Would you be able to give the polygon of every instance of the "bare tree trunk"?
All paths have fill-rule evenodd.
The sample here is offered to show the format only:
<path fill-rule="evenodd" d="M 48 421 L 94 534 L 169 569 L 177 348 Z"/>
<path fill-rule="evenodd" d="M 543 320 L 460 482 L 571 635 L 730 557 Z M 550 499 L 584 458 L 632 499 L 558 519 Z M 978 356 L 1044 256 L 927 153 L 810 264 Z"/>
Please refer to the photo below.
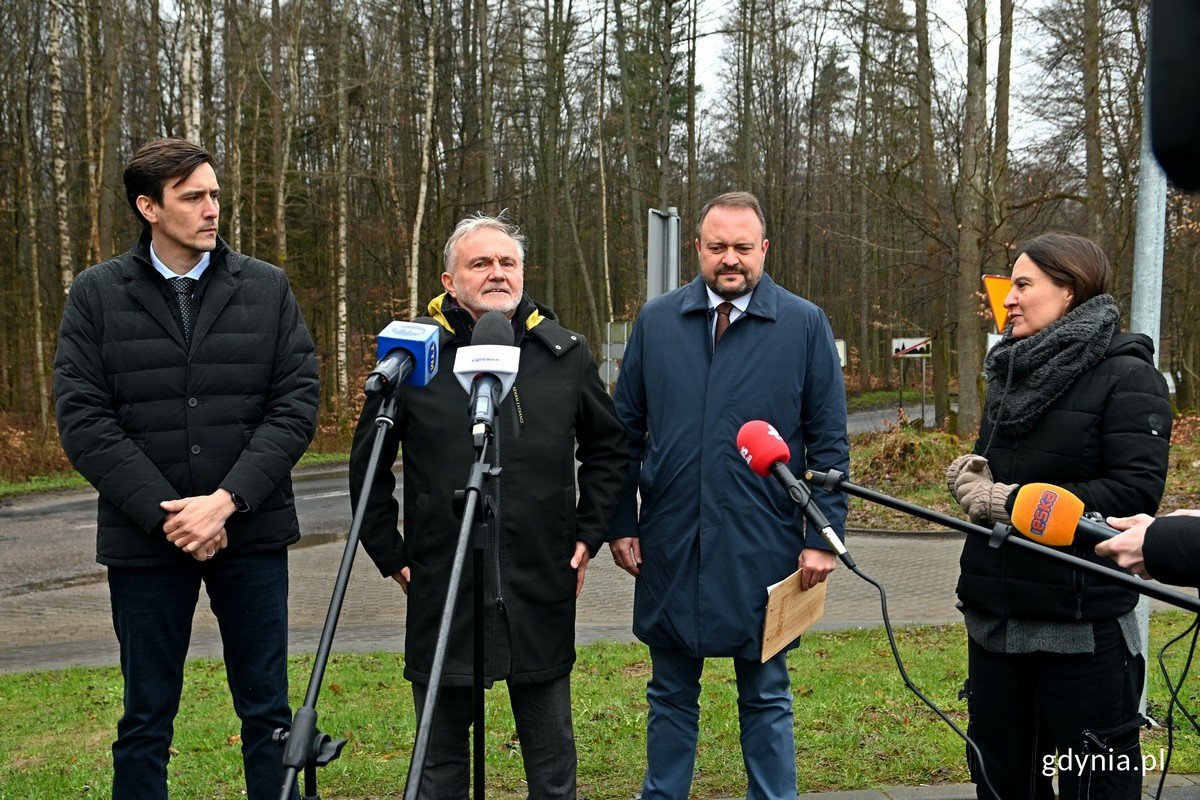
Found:
<path fill-rule="evenodd" d="M 253 252 L 258 252 L 261 244 L 261 232 L 259 222 L 260 201 L 256 195 L 252 195 L 248 211 L 248 235 L 247 247 Z M 249 186 L 254 187 L 259 185 L 263 170 L 258 148 L 251 146 L 250 151 L 251 162 L 249 166 Z M 261 128 L 263 113 L 263 104 L 260 98 L 256 98 L 253 108 L 252 123 L 252 129 L 257 135 Z"/>
<path fill-rule="evenodd" d="M 485 207 L 491 206 L 495 193 L 494 186 L 493 137 L 493 86 L 488 24 L 488 0 L 476 0 L 477 29 L 479 40 L 478 44 L 480 64 L 480 149 L 482 158 L 480 162 L 481 200 Z"/>
<path fill-rule="evenodd" d="M 755 0 L 742 0 L 740 7 L 741 14 L 739 36 L 740 55 L 739 66 L 741 80 L 739 126 L 738 136 L 741 190 L 752 191 L 754 177 L 751 123 L 753 119 L 753 66 L 755 19 Z"/>
<path fill-rule="evenodd" d="M 179 0 L 179 10 L 181 22 L 182 59 L 181 66 L 181 90 L 183 125 L 183 137 L 194 143 L 201 143 L 201 87 L 200 23 L 196 6 L 196 0 Z"/>
<path fill-rule="evenodd" d="M 670 96 L 673 60 L 672 55 L 672 29 L 673 23 L 672 0 L 663 0 L 663 25 L 661 46 L 662 50 L 661 57 L 659 95 L 660 109 L 659 138 L 659 204 L 664 211 L 669 205 L 670 151 Z"/>
<path fill-rule="evenodd" d="M 697 107 L 696 73 L 699 0 L 692 0 L 689 17 L 687 101 L 687 203 L 683 225 L 684 233 L 680 236 L 685 242 L 688 238 L 687 233 L 690 226 L 694 224 L 698 210 L 697 166 L 698 158 L 698 146 L 696 121 Z"/>
<path fill-rule="evenodd" d="M 65 118 L 66 110 L 63 92 L 62 49 L 63 26 L 60 0 L 49 0 L 49 84 L 51 108 L 50 121 L 51 142 L 53 155 L 52 168 L 58 235 L 58 260 L 61 287 L 64 295 L 68 292 L 73 279 L 74 269 L 71 247 L 69 188 L 67 173 Z"/>
<path fill-rule="evenodd" d="M 436 73 L 437 69 L 437 39 L 438 31 L 436 2 L 430 6 L 429 28 L 427 33 L 425 103 L 421 151 L 421 164 L 416 211 L 411 235 L 408 280 L 408 315 L 410 319 L 417 316 L 418 310 L 419 244 L 428 191 L 432 143 L 435 132 L 433 120 Z"/>
<path fill-rule="evenodd" d="M 398 240 L 395 244 L 407 258 L 409 239 L 408 220 L 402 200 L 401 174 L 397 163 L 410 160 L 397 153 L 399 146 L 396 136 L 382 132 L 381 142 L 384 183 L 387 193 L 387 220 Z M 399 99 L 402 93 L 407 97 L 413 78 L 410 55 L 399 43 L 401 33 L 412 35 L 414 12 L 410 9 L 393 15 L 388 36 L 387 59 L 399 63 L 400 74 L 395 75 L 388 81 L 387 100 L 383 107 L 384 120 L 402 119 Z M 407 286 L 407 275 L 402 258 L 390 257 L 387 262 L 385 278 L 387 287 Z M 400 291 L 389 291 L 387 295 L 387 315 L 392 318 L 400 316 Z"/>
<path fill-rule="evenodd" d="M 100 149 L 98 190 L 101 198 L 98 211 L 98 260 L 109 257 L 115 250 L 114 203 L 102 201 L 106 194 L 111 197 L 121 183 L 120 153 L 125 84 L 121 77 L 126 48 L 125 23 L 126 7 L 120 3 L 103 7 L 109 12 L 103 55 L 104 73 L 104 88 L 98 123 Z"/>
<path fill-rule="evenodd" d="M 199 140 L 207 147 L 213 147 L 220 129 L 218 115 L 214 101 L 216 93 L 213 82 L 213 66 L 214 0 L 193 0 L 199 4 L 199 22 L 198 53 L 195 70 L 195 83 L 199 88 L 199 95 L 198 99 L 200 126 Z"/>
<path fill-rule="evenodd" d="M 642 227 L 647 223 L 642 211 L 640 172 L 632 120 L 632 102 L 629 57 L 627 50 L 627 41 L 622 9 L 624 0 L 612 0 L 615 14 L 619 72 L 621 81 L 620 91 L 623 105 L 624 136 L 629 188 L 629 199 L 635 252 L 640 260 L 646 251 Z M 638 282 L 632 298 L 635 306 L 640 306 L 644 299 L 644 282 Z"/>
<path fill-rule="evenodd" d="M 30 69 L 26 69 L 21 76 L 22 89 L 20 101 L 20 125 L 23 162 L 24 196 L 26 211 L 25 228 L 27 232 L 29 293 L 28 301 L 33 315 L 31 337 L 34 351 L 34 381 L 40 427 L 44 432 L 50 428 L 50 405 L 47 381 L 47 362 L 44 341 L 38 235 L 38 211 L 36 162 L 32 145 L 31 116 L 32 94 Z M 31 54 L 33 43 L 21 43 L 18 48 L 23 53 L 28 53 L 25 44 L 29 46 L 29 61 L 33 60 Z"/>
<path fill-rule="evenodd" d="M 1083 0 L 1083 74 L 1084 136 L 1086 160 L 1087 199 L 1087 222 L 1088 236 L 1104 247 L 1104 209 L 1106 202 L 1106 192 L 1101 145 L 1100 92 L 1100 44 L 1101 40 L 1099 0 Z"/>
<path fill-rule="evenodd" d="M 342 420 L 350 407 L 350 381 L 348 359 L 348 321 L 347 298 L 349 190 L 349 125 L 347 63 L 348 34 L 352 0 L 343 0 L 339 23 L 336 100 L 336 158 L 337 208 L 334 315 L 335 333 L 334 369 L 335 373 L 334 414 L 337 419 Z"/>
<path fill-rule="evenodd" d="M 148 20 L 147 49 L 148 80 L 147 85 L 151 95 L 148 105 L 148 113 L 147 126 L 150 138 L 159 135 L 161 131 L 159 123 L 161 98 L 161 90 L 159 60 L 161 49 L 159 38 L 161 21 L 159 0 L 149 0 Z"/>
<path fill-rule="evenodd" d="M 79 17 L 82 40 L 79 46 L 82 62 L 85 136 L 87 141 L 88 189 L 87 199 L 88 235 L 85 261 L 90 264 L 99 262 L 101 258 L 100 233 L 100 204 L 103 169 L 103 136 L 100 128 L 96 123 L 95 99 L 96 83 L 96 63 L 98 59 L 98 20 L 96 16 L 96 4 L 90 0 L 77 0 L 76 12 Z"/>
<path fill-rule="evenodd" d="M 594 344 L 593 352 L 598 358 L 601 354 L 601 344 L 603 340 L 601 323 L 597 309 L 596 299 L 592 281 L 582 247 L 579 235 L 575 208 L 570 189 L 570 179 L 563 181 L 564 199 L 578 267 L 585 294 L 588 320 L 590 324 L 589 337 Z"/>
<path fill-rule="evenodd" d="M 288 258 L 288 248 L 286 224 L 286 210 L 288 198 L 287 174 L 291 158 L 291 143 L 294 120 L 294 100 L 298 95 L 298 56 L 299 33 L 304 14 L 301 2 L 288 10 L 293 15 L 295 28 L 288 39 L 287 78 L 285 82 L 283 56 L 285 27 L 279 0 L 272 0 L 272 124 L 274 164 L 273 184 L 274 192 L 274 215 L 273 224 L 276 241 L 276 265 L 286 269 Z"/>
<path fill-rule="evenodd" d="M 916 0 L 915 28 L 917 44 L 917 96 L 919 147 L 923 196 L 922 209 L 924 249 L 927 269 L 932 274 L 931 289 L 934 321 L 932 350 L 935 427 L 945 427 L 950 413 L 949 380 L 950 368 L 948 288 L 946 280 L 944 251 L 938 240 L 937 232 L 941 229 L 941 218 L 938 205 L 939 189 L 939 176 L 932 119 L 933 69 L 929 38 L 928 0 Z"/>
<path fill-rule="evenodd" d="M 974 437 L 981 418 L 980 397 L 977 380 L 980 373 L 982 352 L 977 298 L 982 270 L 981 243 L 986 162 L 986 0 L 967 0 L 967 85 L 960 184 L 961 215 L 958 240 L 958 265 L 956 322 L 958 350 L 959 402 L 957 434 L 964 438 Z"/>
<path fill-rule="evenodd" d="M 812 184 L 813 185 L 817 120 L 816 115 L 818 77 L 822 67 L 822 54 L 819 44 L 814 49 L 811 92 L 808 100 L 804 171 L 801 194 L 801 205 L 803 217 L 799 253 L 799 269 L 803 270 L 804 280 L 803 296 L 812 297 L 813 262 L 811 245 L 814 211 Z"/>
<path fill-rule="evenodd" d="M 604 131 L 607 60 L 607 36 L 608 6 L 605 0 L 601 28 L 601 55 L 597 70 L 597 145 L 598 177 L 600 197 L 601 248 L 604 289 L 604 307 L 602 316 L 605 322 L 613 319 L 615 315 L 610 268 L 608 234 L 608 207 L 606 170 L 604 145 L 605 137 Z"/>
<path fill-rule="evenodd" d="M 1008 220 L 1009 190 L 1009 164 L 1008 159 L 1012 41 L 1013 29 L 1014 0 L 1000 0 L 1000 23 L 995 98 L 994 142 L 993 146 L 991 176 L 991 204 L 993 237 L 998 246 L 994 253 L 997 272 L 1005 268 L 1014 245 L 1011 241 Z"/>
<path fill-rule="evenodd" d="M 869 295 L 870 278 L 872 273 L 868 246 L 867 215 L 867 180 L 872 171 L 866 166 L 867 144 L 867 107 L 868 67 L 871 56 L 869 18 L 864 7 L 861 17 L 859 52 L 858 89 L 854 125 L 854 155 L 858 186 L 855 199 L 858 224 L 858 282 L 857 291 L 859 302 L 859 373 L 861 390 L 868 391 L 871 387 L 873 340 L 875 332 L 871 323 L 873 316 L 870 312 Z"/>
<path fill-rule="evenodd" d="M 226 141 L 228 172 L 225 178 L 229 186 L 228 197 L 227 232 L 231 248 L 237 251 L 242 249 L 241 235 L 242 191 L 242 106 L 246 84 L 246 69 L 244 48 L 242 47 L 240 9 L 238 0 L 225 0 L 225 60 L 228 77 L 225 83 L 227 100 Z"/>

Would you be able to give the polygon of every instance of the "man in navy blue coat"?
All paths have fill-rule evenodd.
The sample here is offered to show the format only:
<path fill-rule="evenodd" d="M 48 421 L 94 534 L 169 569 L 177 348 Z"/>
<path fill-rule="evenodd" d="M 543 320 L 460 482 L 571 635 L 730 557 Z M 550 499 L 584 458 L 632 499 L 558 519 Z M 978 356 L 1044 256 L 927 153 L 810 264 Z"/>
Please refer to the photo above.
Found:
<path fill-rule="evenodd" d="M 760 664 L 766 588 L 800 568 L 805 590 L 825 580 L 837 562 L 816 530 L 809 529 L 779 485 L 748 470 L 735 444 L 741 424 L 754 418 L 769 421 L 790 446 L 794 474 L 807 468 L 849 470 L 844 386 L 831 329 L 822 309 L 776 285 L 762 270 L 768 247 L 762 210 L 754 195 L 738 191 L 713 198 L 700 213 L 696 243 L 701 274 L 689 284 L 646 303 L 627 346 L 615 396 L 616 408 L 631 442 L 631 472 L 612 530 L 611 550 L 617 563 L 636 577 L 633 632 L 649 646 L 654 669 L 648 688 L 647 764 L 643 800 L 689 797 L 699 722 L 699 681 L 705 656 L 732 656 L 737 677 L 742 750 L 748 777 L 747 800 L 796 798 L 796 770 L 792 702 L 785 650 Z M 842 533 L 847 505 L 842 494 L 815 491 L 814 498 L 837 532 Z"/>

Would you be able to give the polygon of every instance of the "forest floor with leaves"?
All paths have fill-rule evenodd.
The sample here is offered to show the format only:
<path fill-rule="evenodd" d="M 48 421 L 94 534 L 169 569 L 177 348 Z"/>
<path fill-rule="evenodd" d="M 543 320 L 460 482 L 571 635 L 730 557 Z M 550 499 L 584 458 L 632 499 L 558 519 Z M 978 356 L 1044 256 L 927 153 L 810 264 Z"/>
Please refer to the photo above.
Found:
<path fill-rule="evenodd" d="M 974 442 L 940 431 L 922 431 L 905 424 L 889 424 L 888 430 L 851 436 L 851 482 L 933 510 L 959 517 L 963 515 L 946 488 L 943 476 L 947 465 L 956 457 L 971 450 Z M 1200 414 L 1177 416 L 1173 423 L 1167 484 L 1160 508 L 1162 513 L 1181 508 L 1200 508 Z M 933 531 L 942 529 L 936 524 L 853 497 L 847 524 L 851 528 L 886 531 Z"/>

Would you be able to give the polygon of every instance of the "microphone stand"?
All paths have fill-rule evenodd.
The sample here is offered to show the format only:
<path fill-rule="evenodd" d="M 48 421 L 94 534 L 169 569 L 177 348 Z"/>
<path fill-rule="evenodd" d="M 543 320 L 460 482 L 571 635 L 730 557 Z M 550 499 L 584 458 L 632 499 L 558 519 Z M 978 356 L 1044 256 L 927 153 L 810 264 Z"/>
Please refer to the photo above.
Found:
<path fill-rule="evenodd" d="M 347 739 L 335 739 L 317 729 L 317 713 L 315 708 L 352 569 L 368 501 L 387 431 L 394 425 L 396 403 L 394 391 L 387 394 L 376 419 L 376 433 L 356 511 L 353 518 L 331 598 L 303 705 L 296 712 L 290 729 L 276 729 L 273 739 L 283 745 L 284 776 L 279 800 L 290 800 L 296 786 L 298 770 L 303 766 L 305 773 L 303 800 L 320 800 L 317 788 L 317 767 L 322 767 L 337 759 Z"/>
<path fill-rule="evenodd" d="M 484 732 L 484 558 L 486 550 L 486 533 L 490 511 L 483 490 L 486 478 L 498 478 L 501 469 L 485 463 L 488 445 L 493 441 L 493 432 L 489 430 L 485 436 L 475 438 L 476 458 L 472 465 L 465 489 L 455 493 L 456 509 L 461 501 L 462 520 L 448 584 L 446 598 L 440 623 L 428 685 L 412 753 L 404 796 L 405 800 L 417 800 L 447 653 L 454 610 L 457 602 L 468 544 L 473 544 L 473 611 L 473 677 L 472 681 L 474 794 L 476 800 L 484 798 L 485 769 Z M 482 497 L 483 505 L 480 523 L 475 524 Z"/>
<path fill-rule="evenodd" d="M 804 474 L 804 479 L 827 490 L 842 492 L 974 536 L 987 537 L 992 548 L 1009 545 L 1044 559 L 1055 561 L 1063 565 L 1089 574 L 1194 613 L 1200 613 L 1200 600 L 1169 588 L 1148 582 L 1127 573 L 1100 565 L 1077 556 L 1057 550 L 1013 534 L 1015 529 L 1010 525 L 998 523 L 991 529 L 919 506 L 846 481 L 844 475 L 835 469 L 827 472 L 808 470 Z"/>

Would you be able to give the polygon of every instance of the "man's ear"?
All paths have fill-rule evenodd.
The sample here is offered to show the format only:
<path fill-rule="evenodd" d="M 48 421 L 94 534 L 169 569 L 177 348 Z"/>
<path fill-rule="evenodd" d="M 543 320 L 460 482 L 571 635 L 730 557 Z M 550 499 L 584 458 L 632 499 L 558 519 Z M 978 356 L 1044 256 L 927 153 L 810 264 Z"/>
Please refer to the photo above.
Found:
<path fill-rule="evenodd" d="M 135 201 L 138 209 L 141 214 L 146 221 L 152 224 L 157 222 L 157 211 L 159 207 L 152 198 L 146 195 L 139 195 Z"/>

